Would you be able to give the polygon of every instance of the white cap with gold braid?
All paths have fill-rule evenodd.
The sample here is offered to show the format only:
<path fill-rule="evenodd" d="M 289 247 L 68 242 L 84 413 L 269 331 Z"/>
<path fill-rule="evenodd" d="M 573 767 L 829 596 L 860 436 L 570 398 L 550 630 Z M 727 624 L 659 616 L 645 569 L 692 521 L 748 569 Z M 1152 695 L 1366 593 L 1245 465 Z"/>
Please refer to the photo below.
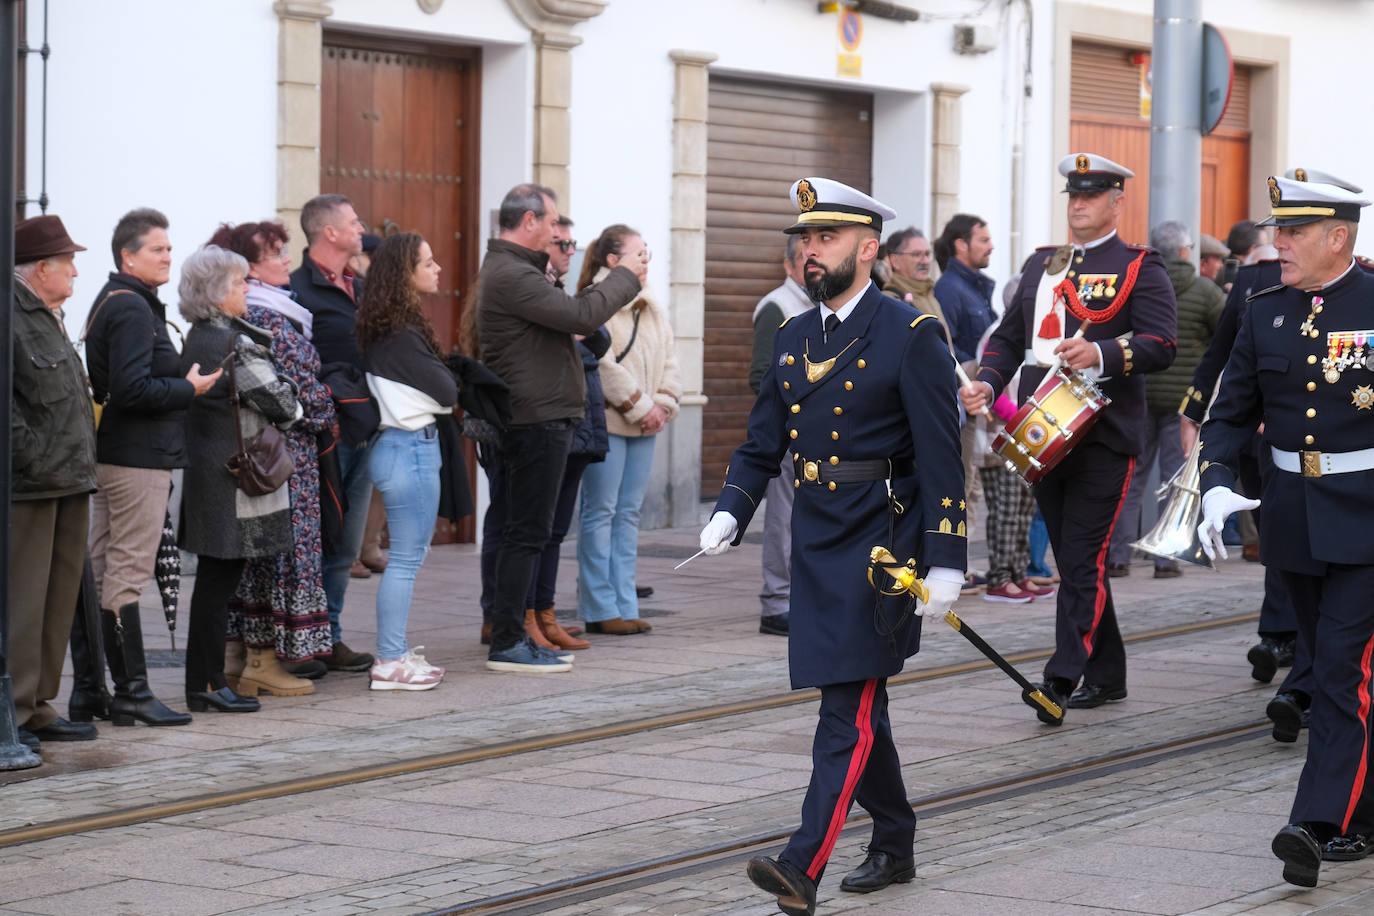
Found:
<path fill-rule="evenodd" d="M 790 195 L 799 212 L 796 223 L 783 231 L 792 235 L 808 228 L 854 226 L 868 226 L 881 234 L 883 221 L 896 219 L 895 211 L 872 197 L 838 181 L 819 177 L 809 177 L 798 180 L 791 186 Z"/>
<path fill-rule="evenodd" d="M 1369 201 L 1337 185 L 1308 181 L 1297 181 L 1279 177 L 1269 177 L 1268 184 L 1272 212 L 1268 218 L 1259 222 L 1258 226 L 1293 226 L 1311 223 L 1330 218 L 1358 222 L 1361 208 L 1371 205 Z"/>

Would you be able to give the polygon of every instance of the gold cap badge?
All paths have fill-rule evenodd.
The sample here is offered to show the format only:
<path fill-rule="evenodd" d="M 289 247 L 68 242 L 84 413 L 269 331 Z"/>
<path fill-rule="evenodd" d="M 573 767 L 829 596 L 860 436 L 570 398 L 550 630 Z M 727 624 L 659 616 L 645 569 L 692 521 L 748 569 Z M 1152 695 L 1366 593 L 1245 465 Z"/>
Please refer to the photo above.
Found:
<path fill-rule="evenodd" d="M 1278 187 L 1276 179 L 1273 176 L 1268 179 L 1269 194 L 1271 205 L 1277 207 L 1281 203 L 1282 199 L 1281 193 Z"/>
<path fill-rule="evenodd" d="M 800 210 L 804 212 L 812 210 L 817 205 L 817 196 L 807 180 L 803 179 L 798 183 L 797 190 L 797 200 Z"/>
<path fill-rule="evenodd" d="M 1089 171 L 1089 160 L 1087 156 L 1083 154 L 1079 154 L 1076 158 L 1075 163 L 1077 171 L 1081 173 L 1085 173 Z"/>
<path fill-rule="evenodd" d="M 1306 182 L 1309 180 L 1307 171 L 1301 167 L 1294 170 L 1294 179 L 1301 182 Z"/>

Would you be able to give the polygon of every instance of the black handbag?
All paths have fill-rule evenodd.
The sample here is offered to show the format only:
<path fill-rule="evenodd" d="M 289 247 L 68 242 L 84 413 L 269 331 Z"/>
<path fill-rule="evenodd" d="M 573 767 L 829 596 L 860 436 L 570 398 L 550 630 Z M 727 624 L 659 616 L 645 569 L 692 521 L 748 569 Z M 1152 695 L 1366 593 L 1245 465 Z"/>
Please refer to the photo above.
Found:
<path fill-rule="evenodd" d="M 236 478 L 238 488 L 248 496 L 262 496 L 275 492 L 286 482 L 294 471 L 294 464 L 286 448 L 285 440 L 275 426 L 269 424 L 246 441 L 243 436 L 240 413 L 240 400 L 234 370 L 235 359 L 232 353 L 233 344 L 231 339 L 229 364 L 230 400 L 233 412 L 238 449 L 225 463 L 226 470 Z"/>

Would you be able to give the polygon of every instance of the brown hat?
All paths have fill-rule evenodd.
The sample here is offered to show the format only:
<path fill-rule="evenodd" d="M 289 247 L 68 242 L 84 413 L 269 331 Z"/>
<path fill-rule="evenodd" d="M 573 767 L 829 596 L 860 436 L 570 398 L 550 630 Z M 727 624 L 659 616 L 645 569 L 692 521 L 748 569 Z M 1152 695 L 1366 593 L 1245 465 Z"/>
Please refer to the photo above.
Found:
<path fill-rule="evenodd" d="M 42 215 L 21 221 L 15 227 L 14 245 L 15 251 L 14 261 L 16 265 L 38 261 L 49 257 L 88 250 L 83 246 L 76 244 L 69 236 L 60 218 L 55 215 Z"/>
<path fill-rule="evenodd" d="M 1216 238 L 1203 232 L 1200 237 L 1201 241 L 1199 253 L 1201 257 L 1218 257 L 1223 259 L 1231 257 L 1231 253 L 1228 247 Z"/>

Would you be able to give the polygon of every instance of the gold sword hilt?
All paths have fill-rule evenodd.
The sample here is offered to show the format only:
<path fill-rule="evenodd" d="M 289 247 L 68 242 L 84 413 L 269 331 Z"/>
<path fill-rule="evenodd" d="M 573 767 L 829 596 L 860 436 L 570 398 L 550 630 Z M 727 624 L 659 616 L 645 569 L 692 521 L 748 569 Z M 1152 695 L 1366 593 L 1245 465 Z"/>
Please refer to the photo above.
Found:
<path fill-rule="evenodd" d="M 909 559 L 905 564 L 899 563 L 889 550 L 881 546 L 876 546 L 871 550 L 868 576 L 870 583 L 880 594 L 892 596 L 907 594 L 913 595 L 924 604 L 930 601 L 929 591 L 922 579 L 915 575 L 915 559 Z M 896 587 L 881 585 L 874 580 L 874 568 L 884 571 L 893 581 Z"/>

